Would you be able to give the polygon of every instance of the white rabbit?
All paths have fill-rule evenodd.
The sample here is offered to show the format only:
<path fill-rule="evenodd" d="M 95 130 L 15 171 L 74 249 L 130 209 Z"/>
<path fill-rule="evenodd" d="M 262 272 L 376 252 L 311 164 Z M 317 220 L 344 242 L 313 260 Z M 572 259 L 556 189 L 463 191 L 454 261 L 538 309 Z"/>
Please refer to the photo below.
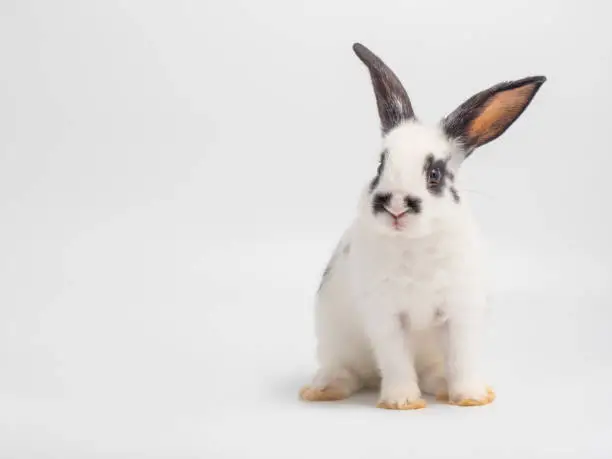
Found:
<path fill-rule="evenodd" d="M 375 54 L 357 42 L 352 49 L 369 70 L 374 89 L 382 130 L 382 153 L 376 175 L 363 189 L 355 219 L 342 237 L 324 274 L 317 296 L 316 313 L 317 353 L 319 368 L 311 383 L 300 390 L 300 398 L 310 401 L 342 400 L 363 387 L 380 387 L 378 407 L 392 409 L 416 409 L 426 407 L 422 392 L 460 406 L 485 405 L 495 400 L 494 392 L 487 384 L 481 366 L 485 312 L 487 307 L 487 287 L 477 231 L 464 198 L 457 186 L 457 174 L 462 161 L 476 149 L 500 136 L 523 112 L 547 78 L 538 76 L 498 84 L 471 97 L 438 124 L 427 127 L 415 117 L 408 95 L 394 73 Z"/>

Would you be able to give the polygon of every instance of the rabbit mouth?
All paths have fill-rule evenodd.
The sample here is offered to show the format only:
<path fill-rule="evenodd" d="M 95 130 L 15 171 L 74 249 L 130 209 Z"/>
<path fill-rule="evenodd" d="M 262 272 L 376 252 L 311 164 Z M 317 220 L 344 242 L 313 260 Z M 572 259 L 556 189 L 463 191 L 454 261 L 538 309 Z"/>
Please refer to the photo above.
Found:
<path fill-rule="evenodd" d="M 406 219 L 402 217 L 405 217 L 411 211 L 405 210 L 399 213 L 394 212 L 385 206 L 382 210 L 390 217 L 391 221 L 391 226 L 394 230 L 399 231 L 403 230 L 406 226 Z"/>
<path fill-rule="evenodd" d="M 406 228 L 406 220 L 405 215 L 409 212 L 404 212 L 400 214 L 395 214 L 392 212 L 386 210 L 383 216 L 384 226 L 390 227 L 394 231 L 400 231 Z"/>
<path fill-rule="evenodd" d="M 394 218 L 391 223 L 392 227 L 394 230 L 399 231 L 403 230 L 406 226 L 405 220 L 403 220 L 399 218 Z"/>

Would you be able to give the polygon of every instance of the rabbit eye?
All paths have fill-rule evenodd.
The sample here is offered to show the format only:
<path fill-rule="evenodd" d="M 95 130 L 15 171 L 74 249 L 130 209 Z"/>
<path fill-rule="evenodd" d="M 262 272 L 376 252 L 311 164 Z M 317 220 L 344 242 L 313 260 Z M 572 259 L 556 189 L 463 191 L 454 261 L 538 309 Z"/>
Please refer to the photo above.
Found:
<path fill-rule="evenodd" d="M 447 174 L 452 174 L 452 172 L 447 170 L 447 164 L 451 157 L 436 160 L 432 154 L 431 154 L 426 157 L 423 167 L 423 174 L 428 191 L 435 196 L 442 196 L 446 185 L 446 180 Z"/>
<path fill-rule="evenodd" d="M 442 173 L 440 169 L 438 168 L 432 168 L 429 173 L 429 177 L 428 177 L 430 185 L 435 185 L 439 183 L 442 177 Z"/>

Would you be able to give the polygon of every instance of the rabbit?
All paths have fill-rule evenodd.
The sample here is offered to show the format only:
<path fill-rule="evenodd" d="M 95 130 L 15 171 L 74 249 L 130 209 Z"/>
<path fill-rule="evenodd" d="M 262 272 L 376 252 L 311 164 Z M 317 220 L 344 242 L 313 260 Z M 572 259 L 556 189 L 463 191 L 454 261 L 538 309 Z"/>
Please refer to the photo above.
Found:
<path fill-rule="evenodd" d="M 458 184 L 458 173 L 461 165 L 475 150 L 499 137 L 523 112 L 546 80 L 546 76 L 534 76 L 498 84 L 474 95 L 436 124 L 425 125 L 416 117 L 406 91 L 393 71 L 376 55 L 362 44 L 354 43 L 352 49 L 369 71 L 379 114 L 382 144 L 377 170 L 361 190 L 354 219 L 341 237 L 324 273 L 316 296 L 315 317 L 318 369 L 311 382 L 299 390 L 299 397 L 306 401 L 332 401 L 345 399 L 362 388 L 378 388 L 377 408 L 407 410 L 426 408 L 425 393 L 454 406 L 478 406 L 492 403 L 496 396 L 485 378 L 483 363 L 485 320 L 489 305 L 483 245 L 466 200 Z"/>

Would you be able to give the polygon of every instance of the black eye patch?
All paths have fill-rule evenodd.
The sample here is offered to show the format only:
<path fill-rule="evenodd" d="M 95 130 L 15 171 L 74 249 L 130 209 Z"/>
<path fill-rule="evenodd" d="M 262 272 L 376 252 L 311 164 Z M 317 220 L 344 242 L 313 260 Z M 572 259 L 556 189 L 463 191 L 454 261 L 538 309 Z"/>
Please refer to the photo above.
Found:
<path fill-rule="evenodd" d="M 380 157 L 376 175 L 372 180 L 369 188 L 371 193 L 377 187 L 380 181 L 381 176 L 383 172 L 388 152 L 385 149 L 380 155 Z"/>
<path fill-rule="evenodd" d="M 454 176 L 450 170 L 447 170 L 447 164 L 451 157 L 444 159 L 435 159 L 433 155 L 429 154 L 426 158 L 423 169 L 428 191 L 435 196 L 441 196 L 443 193 L 447 185 L 447 179 L 453 182 Z"/>

